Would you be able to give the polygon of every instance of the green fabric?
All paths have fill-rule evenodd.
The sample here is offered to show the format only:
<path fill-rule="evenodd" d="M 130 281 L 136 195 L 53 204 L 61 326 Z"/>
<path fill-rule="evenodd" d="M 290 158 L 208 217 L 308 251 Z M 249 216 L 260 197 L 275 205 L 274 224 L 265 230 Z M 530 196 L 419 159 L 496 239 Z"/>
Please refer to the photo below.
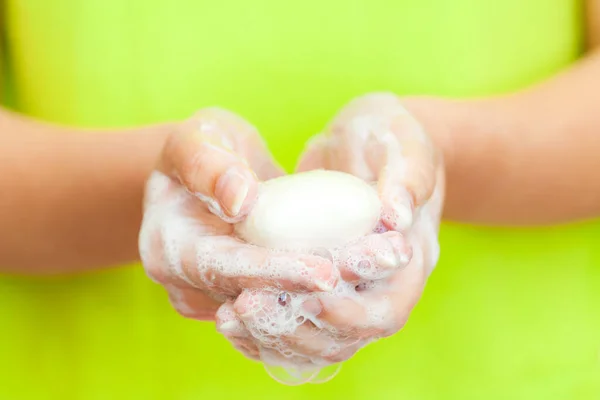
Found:
<path fill-rule="evenodd" d="M 592 223 L 577 226 L 528 230 L 498 230 L 444 225 L 441 235 L 442 258 L 406 328 L 397 335 L 366 348 L 346 364 L 336 379 L 325 385 L 287 388 L 271 381 L 260 365 L 243 359 L 214 330 L 214 325 L 185 320 L 172 311 L 162 289 L 148 280 L 139 266 L 82 276 L 47 279 L 0 278 L 0 355 L 0 398 L 89 399 L 444 399 L 598 399 L 600 395 L 600 252 L 597 248 L 600 225 Z M 216 105 L 235 110 L 259 126 L 278 159 L 291 170 L 306 139 L 318 131 L 341 106 L 352 97 L 375 90 L 392 90 L 400 94 L 479 95 L 510 91 L 546 77 L 566 67 L 580 55 L 581 27 L 580 4 L 573 0 L 416 0 L 277 1 L 263 0 L 61 0 L 8 0 L 9 44 L 18 104 L 21 110 L 44 119 L 82 126 L 125 126 L 186 117 L 200 107 Z"/>

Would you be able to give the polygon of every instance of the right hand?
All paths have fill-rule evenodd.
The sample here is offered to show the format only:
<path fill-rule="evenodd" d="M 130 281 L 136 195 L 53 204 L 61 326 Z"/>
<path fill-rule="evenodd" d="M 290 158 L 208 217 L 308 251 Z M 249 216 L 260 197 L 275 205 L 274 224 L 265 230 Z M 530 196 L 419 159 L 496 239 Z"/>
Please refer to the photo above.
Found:
<path fill-rule="evenodd" d="M 202 320 L 214 320 L 216 311 L 225 301 L 234 299 L 245 289 L 276 288 L 298 292 L 328 291 L 334 287 L 339 275 L 330 260 L 311 254 L 278 253 L 242 242 L 233 236 L 233 226 L 247 215 L 257 195 L 259 181 L 283 175 L 283 171 L 276 165 L 255 128 L 238 116 L 220 109 L 204 109 L 177 127 L 167 140 L 156 169 L 147 182 L 142 226 L 139 237 L 139 246 L 142 263 L 149 277 L 165 287 L 172 305 L 182 316 Z"/>
<path fill-rule="evenodd" d="M 327 250 L 340 272 L 339 291 L 333 294 L 283 294 L 284 302 L 279 301 L 282 294 L 269 289 L 244 291 L 235 302 L 227 302 L 217 313 L 217 329 L 224 334 L 245 354 L 254 358 L 260 357 L 272 365 L 314 368 L 347 360 L 368 343 L 396 333 L 403 327 L 422 293 L 428 278 L 437 263 L 439 253 L 438 230 L 443 203 L 445 182 L 443 164 L 436 147 L 417 119 L 408 112 L 400 98 L 388 93 L 376 93 L 360 97 L 349 104 L 336 116 L 325 133 L 312 142 L 301 161 L 299 170 L 330 169 L 353 174 L 368 182 L 376 181 L 383 208 L 380 225 L 375 232 L 341 248 Z"/>

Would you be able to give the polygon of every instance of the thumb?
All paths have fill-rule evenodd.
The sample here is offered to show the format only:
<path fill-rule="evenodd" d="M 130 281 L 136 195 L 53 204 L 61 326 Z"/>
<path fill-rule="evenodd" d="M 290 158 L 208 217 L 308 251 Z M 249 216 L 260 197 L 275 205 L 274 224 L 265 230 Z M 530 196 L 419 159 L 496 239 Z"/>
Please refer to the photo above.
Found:
<path fill-rule="evenodd" d="M 183 123 L 168 138 L 160 158 L 158 169 L 184 186 L 192 194 L 209 205 L 212 212 L 231 223 L 239 221 L 249 210 L 256 197 L 259 179 L 248 160 L 249 156 L 263 160 L 269 158 L 265 147 L 260 146 L 261 141 L 255 128 L 241 118 L 232 113 L 218 109 L 204 109 Z"/>

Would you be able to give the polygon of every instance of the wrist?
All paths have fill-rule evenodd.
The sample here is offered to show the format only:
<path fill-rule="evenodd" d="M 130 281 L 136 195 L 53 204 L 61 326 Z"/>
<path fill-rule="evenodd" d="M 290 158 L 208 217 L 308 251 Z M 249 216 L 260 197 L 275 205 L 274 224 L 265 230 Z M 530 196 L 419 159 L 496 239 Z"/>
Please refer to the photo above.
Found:
<path fill-rule="evenodd" d="M 73 195 L 70 191 L 61 191 L 60 196 L 64 199 L 54 208 L 63 211 L 57 214 L 61 221 L 72 221 L 74 228 L 64 233 L 69 239 L 60 242 L 76 243 L 81 253 L 72 258 L 55 257 L 60 262 L 56 265 L 69 271 L 79 271 L 83 269 L 97 268 L 134 262 L 138 260 L 137 238 L 143 216 L 142 209 L 145 183 L 156 164 L 166 138 L 173 126 L 165 124 L 132 129 L 98 130 L 72 130 L 61 135 L 61 175 L 69 178 L 77 194 Z M 85 221 L 86 235 L 81 235 L 81 227 L 74 221 Z M 98 249 L 98 243 L 104 244 Z"/>
<path fill-rule="evenodd" d="M 462 131 L 457 127 L 463 124 L 461 121 L 463 117 L 455 108 L 454 101 L 435 97 L 406 97 L 401 99 L 403 105 L 419 122 L 433 143 L 435 150 L 441 152 L 446 170 L 452 170 L 457 156 L 456 151 L 457 143 L 461 140 L 456 133 Z"/>
<path fill-rule="evenodd" d="M 514 131 L 515 127 L 509 110 L 510 102 L 503 98 L 475 99 L 464 100 L 433 97 L 410 97 L 401 99 L 404 105 L 420 122 L 443 157 L 446 179 L 446 202 L 444 212 L 445 218 L 467 221 L 476 221 L 487 199 L 494 195 L 497 180 L 508 173 L 509 163 L 514 146 L 509 132 Z"/>

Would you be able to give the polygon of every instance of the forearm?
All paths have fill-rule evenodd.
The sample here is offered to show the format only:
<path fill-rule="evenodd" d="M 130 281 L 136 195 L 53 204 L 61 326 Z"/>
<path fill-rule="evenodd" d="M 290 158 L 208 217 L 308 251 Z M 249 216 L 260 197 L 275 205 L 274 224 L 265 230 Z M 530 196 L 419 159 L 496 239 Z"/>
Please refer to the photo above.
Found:
<path fill-rule="evenodd" d="M 24 273 L 46 273 L 78 271 L 137 260 L 137 236 L 141 219 L 143 185 L 157 157 L 170 125 L 126 131 L 104 132 L 79 132 L 30 121 L 0 110 L 0 250 L 0 268 L 5 271 Z"/>
<path fill-rule="evenodd" d="M 600 215 L 600 54 L 596 52 L 565 72 L 544 83 L 515 94 L 488 99 L 456 101 L 444 100 L 407 99 L 408 107 L 414 109 L 443 150 L 447 163 L 447 199 L 444 214 L 446 219 L 472 223 L 511 225 L 524 225 L 558 223 L 590 218 Z"/>

